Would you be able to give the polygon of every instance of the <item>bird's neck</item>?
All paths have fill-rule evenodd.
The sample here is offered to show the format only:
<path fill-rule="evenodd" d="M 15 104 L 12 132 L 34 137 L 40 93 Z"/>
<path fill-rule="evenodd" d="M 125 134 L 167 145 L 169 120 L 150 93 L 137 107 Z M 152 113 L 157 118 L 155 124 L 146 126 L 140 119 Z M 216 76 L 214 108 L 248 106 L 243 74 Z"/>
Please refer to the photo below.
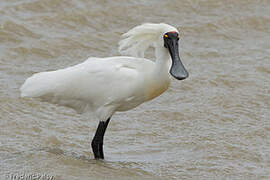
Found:
<path fill-rule="evenodd" d="M 168 89 L 170 82 L 169 73 L 169 69 L 171 66 L 171 61 L 170 56 L 166 49 L 162 47 L 156 47 L 155 51 L 156 59 L 155 66 L 147 82 L 146 93 L 147 91 L 147 100 L 150 100 L 158 96 Z"/>
<path fill-rule="evenodd" d="M 163 47 L 156 47 L 155 50 L 156 61 L 155 64 L 154 73 L 157 75 L 169 76 L 169 72 L 171 65 L 171 59 L 169 53 L 167 49 Z"/>

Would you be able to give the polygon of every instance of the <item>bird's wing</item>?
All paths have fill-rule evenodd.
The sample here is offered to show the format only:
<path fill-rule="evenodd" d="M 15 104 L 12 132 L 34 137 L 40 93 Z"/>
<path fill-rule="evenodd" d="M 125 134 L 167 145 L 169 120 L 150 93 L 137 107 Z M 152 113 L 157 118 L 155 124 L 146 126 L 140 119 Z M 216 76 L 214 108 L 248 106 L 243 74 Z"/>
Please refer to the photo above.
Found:
<path fill-rule="evenodd" d="M 78 112 L 83 112 L 87 110 L 89 106 L 97 107 L 115 102 L 118 103 L 124 98 L 128 98 L 135 95 L 134 93 L 141 83 L 139 74 L 135 66 L 131 64 L 114 61 L 99 59 L 90 59 L 78 65 L 54 71 L 37 73 L 27 79 L 20 89 L 22 97 L 39 97 L 45 101 L 70 107 L 74 109 Z"/>

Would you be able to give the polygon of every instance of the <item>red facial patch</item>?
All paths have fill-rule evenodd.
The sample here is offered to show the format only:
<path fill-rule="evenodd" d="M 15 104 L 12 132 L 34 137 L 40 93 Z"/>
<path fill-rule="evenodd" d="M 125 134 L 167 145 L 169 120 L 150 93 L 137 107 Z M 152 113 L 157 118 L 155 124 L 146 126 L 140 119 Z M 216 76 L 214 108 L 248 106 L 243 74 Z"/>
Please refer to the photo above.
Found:
<path fill-rule="evenodd" d="M 175 31 L 169 31 L 171 32 L 167 32 L 170 33 L 178 33 Z"/>

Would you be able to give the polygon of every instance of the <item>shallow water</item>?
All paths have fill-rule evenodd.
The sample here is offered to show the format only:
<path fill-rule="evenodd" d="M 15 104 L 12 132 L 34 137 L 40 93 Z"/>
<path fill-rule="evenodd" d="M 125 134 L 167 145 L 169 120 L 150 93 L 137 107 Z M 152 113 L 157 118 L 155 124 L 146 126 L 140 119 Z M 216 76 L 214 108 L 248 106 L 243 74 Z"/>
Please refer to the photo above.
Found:
<path fill-rule="evenodd" d="M 157 0 L 139 1 L 71 0 L 1 0 L 0 5 L 0 153 L 0 179 L 10 179 L 10 175 L 33 174 L 45 174 L 61 180 L 110 179 L 250 179 L 270 179 L 270 42 L 270 1 L 256 0 L 251 1 L 243 0 L 202 0 L 165 1 Z M 105 137 L 105 161 L 94 161 L 90 143 L 98 123 L 91 115 L 82 116 L 67 108 L 57 106 L 31 99 L 23 99 L 19 97 L 19 88 L 26 78 L 37 72 L 58 69 L 80 63 L 90 56 L 104 57 L 118 55 L 117 46 L 121 34 L 144 22 L 164 22 L 175 26 L 181 30 L 180 52 L 182 60 L 190 74 L 189 79 L 179 82 L 174 79 L 168 91 L 156 99 L 128 112 L 115 114 L 112 119 Z M 152 57 L 151 51 L 147 56 Z"/>

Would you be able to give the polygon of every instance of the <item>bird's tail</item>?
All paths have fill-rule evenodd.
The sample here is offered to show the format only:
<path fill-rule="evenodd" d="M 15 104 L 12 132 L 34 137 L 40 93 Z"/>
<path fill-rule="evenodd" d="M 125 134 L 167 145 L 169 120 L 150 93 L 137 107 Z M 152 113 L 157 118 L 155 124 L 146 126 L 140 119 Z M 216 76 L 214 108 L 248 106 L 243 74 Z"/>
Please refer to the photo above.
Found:
<path fill-rule="evenodd" d="M 42 73 L 37 73 L 27 79 L 21 87 L 20 89 L 21 93 L 21 97 L 40 97 L 50 93 L 51 91 L 55 86 L 54 79 L 51 72 L 40 72 Z"/>

